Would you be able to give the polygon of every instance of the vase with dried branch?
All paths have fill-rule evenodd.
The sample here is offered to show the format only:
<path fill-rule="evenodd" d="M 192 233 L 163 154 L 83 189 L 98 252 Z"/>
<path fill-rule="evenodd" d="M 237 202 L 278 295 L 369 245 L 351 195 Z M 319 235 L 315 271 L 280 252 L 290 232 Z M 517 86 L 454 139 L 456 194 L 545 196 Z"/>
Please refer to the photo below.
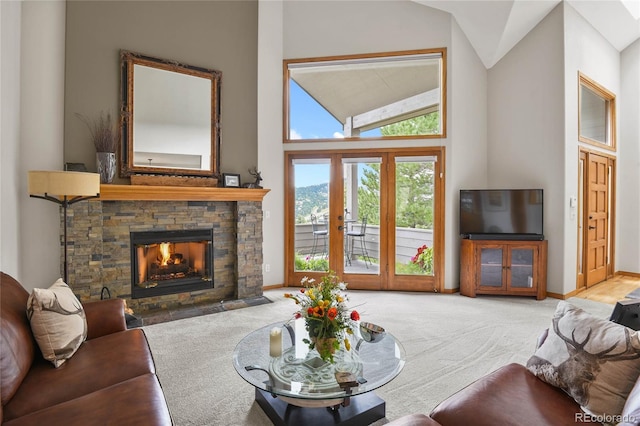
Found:
<path fill-rule="evenodd" d="M 100 176 L 101 183 L 112 183 L 116 172 L 116 152 L 120 139 L 120 131 L 119 124 L 114 120 L 109 112 L 101 112 L 97 118 L 91 119 L 83 115 L 76 113 L 76 116 L 86 125 L 90 132 L 96 151 L 96 157 L 97 169 Z"/>

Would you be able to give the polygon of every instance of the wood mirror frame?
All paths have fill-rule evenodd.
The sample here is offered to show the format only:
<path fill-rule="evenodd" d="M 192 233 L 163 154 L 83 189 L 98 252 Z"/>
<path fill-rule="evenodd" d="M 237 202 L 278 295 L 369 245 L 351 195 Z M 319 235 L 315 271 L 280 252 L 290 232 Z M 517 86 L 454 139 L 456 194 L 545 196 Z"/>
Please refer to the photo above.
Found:
<path fill-rule="evenodd" d="M 220 128 L 220 88 L 222 72 L 215 70 L 192 66 L 128 51 L 121 51 L 121 106 L 122 140 L 120 162 L 121 177 L 142 174 L 212 177 L 217 175 L 219 170 Z"/>

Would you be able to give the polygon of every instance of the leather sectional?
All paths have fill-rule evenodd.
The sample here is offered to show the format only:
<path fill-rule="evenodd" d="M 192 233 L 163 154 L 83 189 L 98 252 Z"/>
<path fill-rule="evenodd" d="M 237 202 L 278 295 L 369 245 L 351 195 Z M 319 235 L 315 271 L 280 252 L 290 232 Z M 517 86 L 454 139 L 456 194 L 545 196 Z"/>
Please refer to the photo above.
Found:
<path fill-rule="evenodd" d="M 3 425 L 63 424 L 67 426 L 98 424 L 137 425 L 171 425 L 172 421 L 161 386 L 155 373 L 154 361 L 144 333 L 141 329 L 126 330 L 123 299 L 111 299 L 83 304 L 87 322 L 87 339 L 73 356 L 57 369 L 44 359 L 34 339 L 26 312 L 28 293 L 12 276 L 0 273 L 0 366 L 1 400 L 0 417 Z"/>

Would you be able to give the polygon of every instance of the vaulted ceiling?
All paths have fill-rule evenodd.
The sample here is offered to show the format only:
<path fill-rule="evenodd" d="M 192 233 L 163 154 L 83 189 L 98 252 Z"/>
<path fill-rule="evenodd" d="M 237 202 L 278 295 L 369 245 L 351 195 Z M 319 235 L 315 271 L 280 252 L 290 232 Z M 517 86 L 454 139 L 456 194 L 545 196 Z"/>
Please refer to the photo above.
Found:
<path fill-rule="evenodd" d="M 562 1 L 566 1 L 580 14 L 618 50 L 622 51 L 640 37 L 640 0 L 413 0 L 418 3 L 451 13 L 455 18 L 485 66 L 490 69 L 507 53 L 555 7 Z"/>
<path fill-rule="evenodd" d="M 640 0 L 412 0 L 417 3 L 448 12 L 453 15 L 487 69 L 491 68 L 521 40 L 562 1 L 566 1 L 579 13 L 620 52 L 640 37 Z M 436 82 L 423 76 L 437 75 L 437 70 L 431 70 L 423 64 L 415 67 L 399 62 L 385 67 L 394 67 L 382 71 L 379 64 L 348 65 L 332 64 L 328 66 L 298 66 L 291 74 L 291 78 L 339 121 L 344 125 L 350 119 L 385 108 L 388 112 L 397 110 L 392 105 L 420 94 L 425 94 L 439 87 Z M 410 117 L 429 111 L 430 104 L 421 104 L 404 115 Z M 367 126 L 356 126 L 354 121 L 353 127 L 367 130 Z M 377 126 L 383 124 L 379 121 L 373 124 Z M 421 80 L 415 75 L 423 75 Z"/>

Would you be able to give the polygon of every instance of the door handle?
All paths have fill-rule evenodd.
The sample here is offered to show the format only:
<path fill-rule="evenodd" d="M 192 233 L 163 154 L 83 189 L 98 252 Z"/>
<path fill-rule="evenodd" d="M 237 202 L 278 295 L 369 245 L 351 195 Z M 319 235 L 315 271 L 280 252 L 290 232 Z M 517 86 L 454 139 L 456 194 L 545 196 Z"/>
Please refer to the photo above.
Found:
<path fill-rule="evenodd" d="M 336 228 L 340 231 L 341 231 L 345 228 L 341 225 L 340 225 Z"/>
<path fill-rule="evenodd" d="M 594 226 L 588 226 L 588 229 L 590 230 L 594 230 L 597 228 Z"/>

